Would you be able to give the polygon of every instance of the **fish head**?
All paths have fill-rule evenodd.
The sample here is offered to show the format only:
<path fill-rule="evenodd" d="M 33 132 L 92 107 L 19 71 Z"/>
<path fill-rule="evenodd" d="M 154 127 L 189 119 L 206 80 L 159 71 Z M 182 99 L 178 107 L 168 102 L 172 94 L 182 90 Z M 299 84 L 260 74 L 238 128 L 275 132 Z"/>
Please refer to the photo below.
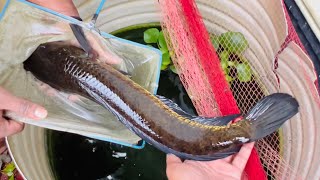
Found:
<path fill-rule="evenodd" d="M 66 70 L 72 68 L 68 66 L 68 60 L 73 59 L 80 60 L 84 58 L 86 53 L 80 48 L 71 45 L 64 42 L 52 42 L 46 43 L 39 45 L 35 51 L 31 55 L 24 63 L 25 70 L 29 71 L 39 80 L 51 86 L 56 89 L 60 90 L 62 89 L 66 90 L 66 87 L 60 87 L 70 81 L 70 76 L 66 76 Z"/>

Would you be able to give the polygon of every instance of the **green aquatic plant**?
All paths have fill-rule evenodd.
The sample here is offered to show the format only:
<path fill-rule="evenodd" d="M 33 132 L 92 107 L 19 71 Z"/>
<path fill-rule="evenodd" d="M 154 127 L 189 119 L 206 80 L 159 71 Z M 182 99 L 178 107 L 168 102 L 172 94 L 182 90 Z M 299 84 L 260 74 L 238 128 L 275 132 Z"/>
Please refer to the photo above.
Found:
<path fill-rule="evenodd" d="M 14 173 L 16 168 L 14 163 L 12 162 L 7 164 L 6 164 L 2 170 L 1 169 L 1 173 L 5 174 L 8 178 L 8 180 L 14 180 Z"/>
<path fill-rule="evenodd" d="M 219 42 L 223 47 L 231 53 L 235 53 L 240 54 L 244 52 L 248 47 L 248 43 L 244 36 L 239 32 L 235 32 L 229 31 L 225 33 L 224 33 L 219 36 L 218 35 Z"/>
<path fill-rule="evenodd" d="M 220 35 L 210 35 L 210 39 L 213 45 L 219 56 L 222 68 L 226 77 L 226 80 L 230 83 L 236 79 L 237 79 L 241 82 L 247 82 L 251 81 L 252 77 L 252 71 L 250 66 L 246 58 L 242 55 L 244 51 L 248 48 L 248 42 L 243 35 L 239 32 L 233 32 L 229 31 Z"/>
<path fill-rule="evenodd" d="M 237 75 L 238 79 L 242 82 L 248 82 L 250 81 L 252 76 L 251 69 L 249 65 L 245 63 L 239 63 L 236 67 L 237 71 Z"/>
<path fill-rule="evenodd" d="M 156 28 L 150 28 L 144 31 L 144 42 L 153 47 L 155 47 L 159 49 L 162 53 L 162 59 L 161 70 L 165 70 L 170 69 L 172 72 L 177 73 L 174 65 L 173 64 L 170 53 L 162 30 L 160 31 Z"/>
<path fill-rule="evenodd" d="M 252 71 L 249 65 L 247 60 L 242 56 L 243 52 L 248 48 L 248 42 L 243 35 L 239 32 L 233 32 L 229 31 L 218 36 L 216 35 L 211 35 L 210 39 L 215 49 L 218 53 L 220 60 L 222 69 L 223 69 L 226 79 L 230 83 L 236 79 L 237 79 L 241 82 L 247 82 L 251 81 L 252 75 Z M 144 31 L 144 42 L 151 46 L 159 49 L 162 53 L 162 59 L 161 70 L 165 70 L 170 69 L 172 72 L 177 73 L 174 65 L 172 61 L 170 53 L 162 30 L 160 31 L 156 28 L 150 28 Z M 236 73 L 233 72 L 236 71 Z"/>
<path fill-rule="evenodd" d="M 156 28 L 149 28 L 151 29 L 147 29 L 144 33 L 144 41 L 147 43 L 157 43 L 157 42 L 159 38 L 159 30 Z"/>

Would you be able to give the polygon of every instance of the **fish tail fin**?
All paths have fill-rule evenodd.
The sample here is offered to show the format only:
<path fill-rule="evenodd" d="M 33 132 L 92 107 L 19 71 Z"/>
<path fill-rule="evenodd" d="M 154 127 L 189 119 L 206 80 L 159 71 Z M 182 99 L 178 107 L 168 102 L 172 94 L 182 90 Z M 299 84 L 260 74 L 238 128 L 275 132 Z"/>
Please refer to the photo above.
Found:
<path fill-rule="evenodd" d="M 258 102 L 249 112 L 244 118 L 249 121 L 251 125 L 252 134 L 251 141 L 255 141 L 264 137 L 276 131 L 282 125 L 293 116 L 298 113 L 299 105 L 296 99 L 288 94 L 280 93 L 276 93 L 265 97 Z"/>

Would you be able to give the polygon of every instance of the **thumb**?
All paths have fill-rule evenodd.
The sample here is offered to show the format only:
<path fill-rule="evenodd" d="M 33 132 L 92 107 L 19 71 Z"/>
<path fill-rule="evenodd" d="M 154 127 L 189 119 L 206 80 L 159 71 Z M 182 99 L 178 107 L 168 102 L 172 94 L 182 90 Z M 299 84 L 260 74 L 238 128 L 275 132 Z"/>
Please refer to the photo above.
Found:
<path fill-rule="evenodd" d="M 4 104 L 6 104 L 3 109 L 10 110 L 17 113 L 22 116 L 34 119 L 42 119 L 46 117 L 47 115 L 47 110 L 41 106 L 40 106 L 29 101 L 24 99 L 13 96 L 12 96 L 10 97 L 9 97 L 7 102 Z"/>
<path fill-rule="evenodd" d="M 22 131 L 24 127 L 24 124 L 17 121 L 11 120 L 6 120 L 2 118 L 0 118 L 0 137 L 4 137 L 12 135 Z"/>
<path fill-rule="evenodd" d="M 3 88 L 0 87 L 0 110 L 9 110 L 18 113 L 18 114 L 29 118 L 36 119 L 42 119 L 46 117 L 47 116 L 47 112 L 45 108 L 42 107 L 27 100 L 17 97 L 13 95 L 8 91 Z"/>
<path fill-rule="evenodd" d="M 98 59 L 101 61 L 111 65 L 115 65 L 120 64 L 123 60 L 112 50 L 99 39 L 97 35 L 91 33 L 87 33 L 85 34 L 87 38 L 87 39 L 94 50 L 98 55 Z M 77 42 L 76 42 L 77 44 L 79 43 Z"/>
<path fill-rule="evenodd" d="M 167 163 L 167 164 L 182 163 L 181 159 L 176 156 L 172 154 L 168 154 L 167 157 L 167 161 L 166 159 Z"/>

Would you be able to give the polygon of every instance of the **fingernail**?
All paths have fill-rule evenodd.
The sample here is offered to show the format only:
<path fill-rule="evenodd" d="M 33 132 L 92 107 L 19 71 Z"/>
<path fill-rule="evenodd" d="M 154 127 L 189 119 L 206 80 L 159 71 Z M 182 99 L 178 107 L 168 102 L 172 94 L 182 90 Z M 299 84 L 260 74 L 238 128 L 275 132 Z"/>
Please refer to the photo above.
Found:
<path fill-rule="evenodd" d="M 35 116 L 39 118 L 45 118 L 47 115 L 47 110 L 43 108 L 37 108 L 35 111 Z"/>

